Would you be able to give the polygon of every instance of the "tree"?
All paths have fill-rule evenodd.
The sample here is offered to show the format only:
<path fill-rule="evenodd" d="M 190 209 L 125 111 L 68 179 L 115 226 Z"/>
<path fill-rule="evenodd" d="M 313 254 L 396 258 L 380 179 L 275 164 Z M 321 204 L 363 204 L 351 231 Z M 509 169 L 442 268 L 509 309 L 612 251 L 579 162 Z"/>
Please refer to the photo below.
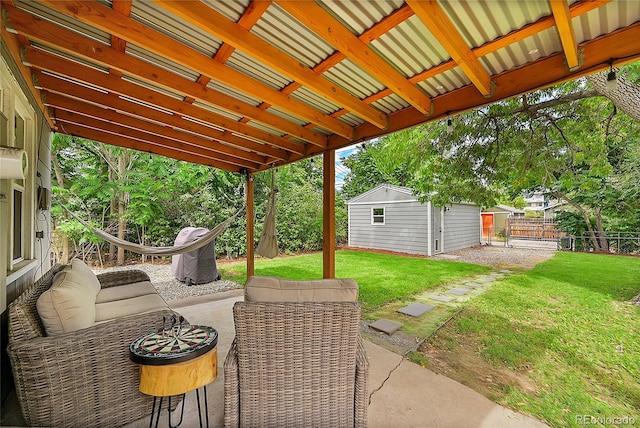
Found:
<path fill-rule="evenodd" d="M 344 160 L 344 164 L 349 170 L 345 177 L 345 181 L 340 193 L 343 199 L 347 201 L 358 195 L 367 191 L 382 183 L 386 183 L 401 186 L 409 186 L 412 177 L 407 168 L 408 163 L 401 160 L 394 159 L 391 163 L 385 153 L 385 139 L 378 139 L 370 142 L 361 144 L 354 153 Z M 395 136 L 390 136 L 386 139 L 391 139 Z M 410 130 L 404 132 L 408 133 L 413 132 Z"/>

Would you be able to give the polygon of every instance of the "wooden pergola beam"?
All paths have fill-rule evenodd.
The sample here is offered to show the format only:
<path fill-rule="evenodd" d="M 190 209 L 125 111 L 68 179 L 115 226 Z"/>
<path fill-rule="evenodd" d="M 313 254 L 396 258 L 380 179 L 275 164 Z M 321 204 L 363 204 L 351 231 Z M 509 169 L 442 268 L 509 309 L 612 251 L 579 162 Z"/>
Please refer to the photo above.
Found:
<path fill-rule="evenodd" d="M 568 4 L 566 0 L 550 0 L 550 4 L 555 22 L 563 48 L 569 70 L 575 70 L 579 65 L 578 51 L 574 28 L 571 20 L 571 16 Z"/>
<path fill-rule="evenodd" d="M 255 250 L 254 223 L 255 208 L 254 207 L 254 177 L 253 173 L 248 173 L 245 185 L 246 213 L 246 236 L 247 240 L 246 244 L 247 262 L 247 278 L 255 274 L 255 262 L 254 258 Z"/>
<path fill-rule="evenodd" d="M 423 92 L 411 83 L 394 68 L 384 60 L 375 52 L 318 4 L 313 2 L 287 1 L 277 0 L 277 4 L 341 52 L 348 58 L 357 64 L 418 110 L 427 115 L 431 113 L 431 101 Z"/>
<path fill-rule="evenodd" d="M 431 32 L 438 41 L 451 56 L 454 62 L 458 65 L 477 88 L 483 96 L 488 97 L 492 94 L 491 78 L 466 43 L 452 22 L 436 0 L 407 0 L 407 3 L 415 13 Z"/>
<path fill-rule="evenodd" d="M 160 155 L 188 162 L 205 165 L 233 172 L 240 172 L 241 168 L 220 162 L 213 159 L 209 159 L 189 153 L 180 152 L 170 148 L 161 147 L 151 144 L 102 131 L 88 128 L 73 124 L 61 124 L 64 128 L 66 134 L 101 142 L 107 144 Z"/>
<path fill-rule="evenodd" d="M 540 32 L 554 27 L 555 21 L 552 16 L 547 16 L 535 22 L 476 48 L 472 49 L 473 54 L 478 58 L 485 56 Z M 448 60 L 429 69 L 419 73 L 409 78 L 409 81 L 416 84 L 455 68 L 456 64 L 453 60 Z M 583 1 L 570 5 L 570 13 L 572 18 L 581 16 L 612 1 L 613 0 L 598 0 L 594 1 Z M 383 98 L 392 94 L 391 90 L 387 88 L 364 99 L 365 102 L 371 103 Z M 348 110 L 341 110 L 333 114 L 334 118 L 348 113 Z"/>
<path fill-rule="evenodd" d="M 296 125 L 278 116 L 217 91 L 204 87 L 200 82 L 195 82 L 110 47 L 105 46 L 79 34 L 17 9 L 8 9 L 7 25 L 18 33 L 47 46 L 109 68 L 169 90 L 184 94 L 189 98 L 201 101 L 261 123 L 269 127 L 321 147 L 327 147 L 327 137 L 302 126 Z"/>
<path fill-rule="evenodd" d="M 117 12 L 124 16 L 129 17 L 131 12 L 132 6 L 132 0 L 113 0 L 112 5 L 112 9 Z M 121 52 L 125 52 L 126 48 L 126 41 L 116 36 L 112 35 L 111 38 L 111 46 L 115 49 Z"/>
<path fill-rule="evenodd" d="M 213 150 L 233 156 L 262 164 L 266 163 L 266 158 L 262 155 L 237 148 L 223 143 L 228 139 L 233 139 L 235 136 L 228 136 L 218 130 L 148 107 L 116 97 L 49 75 L 36 71 L 34 74 L 36 86 L 63 96 L 73 96 L 84 101 L 132 115 L 136 117 L 171 126 L 216 140 L 207 146 Z"/>
<path fill-rule="evenodd" d="M 335 177 L 335 150 L 324 151 L 323 160 L 323 278 L 335 278 Z"/>
<path fill-rule="evenodd" d="M 225 163 L 255 170 L 259 168 L 259 164 L 214 150 L 208 147 L 217 143 L 189 133 L 181 132 L 172 128 L 143 120 L 114 111 L 53 93 L 47 93 L 45 104 L 56 109 L 56 119 L 60 118 L 61 111 L 73 113 L 111 123 L 117 124 L 154 135 L 165 140 L 166 145 L 185 151 L 191 150 L 195 154 L 205 157 L 215 158 Z"/>
<path fill-rule="evenodd" d="M 495 77 L 497 90 L 491 100 L 484 98 L 473 86 L 467 86 L 434 98 L 435 112 L 426 122 L 423 114 L 412 108 L 407 108 L 389 116 L 390 122 L 387 134 L 413 126 L 445 117 L 447 112 L 462 112 L 501 100 L 591 74 L 607 68 L 610 58 L 623 58 L 628 62 L 640 59 L 640 55 L 637 50 L 637 40 L 640 40 L 640 22 L 584 43 L 578 47 L 584 51 L 584 62 L 581 68 L 574 72 L 568 71 L 564 65 L 564 53 L 558 53 L 523 67 L 505 72 Z M 358 142 L 364 141 L 380 136 L 379 130 L 369 124 L 363 124 L 357 128 Z M 330 149 L 338 149 L 354 143 L 335 136 L 331 136 L 329 145 Z M 318 150 L 309 152 L 306 157 L 322 153 Z M 294 157 L 289 161 L 299 160 Z"/>
<path fill-rule="evenodd" d="M 234 120 L 187 103 L 159 92 L 151 91 L 144 87 L 121 79 L 119 77 L 104 73 L 35 48 L 26 48 L 24 57 L 27 62 L 40 69 L 67 77 L 105 90 L 160 107 L 181 116 L 185 116 L 215 125 L 226 130 L 262 141 L 262 144 L 248 140 L 244 141 L 241 147 L 270 156 L 286 159 L 288 155 L 287 151 L 302 154 L 304 150 L 301 144 L 286 140 L 253 127 L 238 122 Z"/>
<path fill-rule="evenodd" d="M 151 147 L 157 147 L 181 153 L 181 156 L 187 155 L 202 159 L 206 162 L 217 162 L 219 168 L 227 170 L 239 170 L 245 167 L 237 164 L 224 161 L 213 152 L 200 148 L 196 149 L 183 143 L 175 143 L 162 137 L 142 131 L 122 126 L 119 124 L 105 121 L 73 112 L 62 110 L 56 110 L 55 113 L 57 123 L 62 123 L 64 128 L 68 128 L 68 124 L 79 126 L 114 135 L 147 144 Z"/>
<path fill-rule="evenodd" d="M 295 116 L 306 120 L 346 138 L 351 138 L 354 131 L 352 127 L 286 95 L 221 63 L 165 35 L 129 18 L 127 18 L 95 1 L 87 0 L 71 0 L 67 1 L 55 0 L 41 0 L 39 1 L 52 9 L 128 41 L 176 63 L 184 66 L 215 80 L 223 83 L 243 93 L 257 97 Z"/>
<path fill-rule="evenodd" d="M 205 4 L 170 0 L 151 0 L 160 6 L 206 32 L 226 42 L 295 81 L 299 82 L 310 89 L 335 103 L 348 109 L 356 115 L 380 128 L 384 128 L 387 122 L 385 115 L 352 95 L 342 88 L 323 78 L 298 61 L 282 52 L 272 45 L 240 27 L 235 23 Z"/>

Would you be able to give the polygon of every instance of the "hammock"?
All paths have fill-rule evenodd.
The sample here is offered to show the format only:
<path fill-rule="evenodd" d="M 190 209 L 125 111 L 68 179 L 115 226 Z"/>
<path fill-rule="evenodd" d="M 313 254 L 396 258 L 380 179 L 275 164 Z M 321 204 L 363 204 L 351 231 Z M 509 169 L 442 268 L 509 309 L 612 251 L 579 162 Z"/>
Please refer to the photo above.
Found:
<path fill-rule="evenodd" d="M 266 212 L 264 225 L 258 245 L 256 249 L 256 253 L 267 258 L 275 258 L 279 253 L 276 235 L 276 216 L 275 197 L 276 193 L 275 184 L 275 177 L 272 169 L 272 180 Z"/>
<path fill-rule="evenodd" d="M 77 216 L 66 207 L 62 206 L 69 214 L 98 236 L 108 242 L 125 249 L 139 254 L 165 256 L 180 254 L 192 251 L 210 243 L 218 237 L 236 218 L 242 211 L 244 206 L 238 210 L 235 214 L 215 227 L 205 235 L 199 239 L 190 243 L 181 246 L 161 247 L 155 247 L 145 246 L 120 239 L 112 235 L 94 227 Z"/>

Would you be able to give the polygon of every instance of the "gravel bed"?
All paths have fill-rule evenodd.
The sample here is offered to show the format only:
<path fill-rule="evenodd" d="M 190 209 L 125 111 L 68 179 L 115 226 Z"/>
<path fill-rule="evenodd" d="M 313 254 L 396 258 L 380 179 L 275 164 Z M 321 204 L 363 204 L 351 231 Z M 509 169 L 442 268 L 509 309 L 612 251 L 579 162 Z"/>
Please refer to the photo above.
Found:
<path fill-rule="evenodd" d="M 436 259 L 452 260 L 477 264 L 491 266 L 497 269 L 532 269 L 536 265 L 545 261 L 553 257 L 555 251 L 550 249 L 538 248 L 512 248 L 501 246 L 478 246 L 435 256 Z"/>
<path fill-rule="evenodd" d="M 242 285 L 235 282 L 223 279 L 209 283 L 187 286 L 182 282 L 178 281 L 171 273 L 171 265 L 164 263 L 154 264 L 146 263 L 101 269 L 94 267 L 96 274 L 107 272 L 126 270 L 141 270 L 145 272 L 149 275 L 151 282 L 158 292 L 167 302 L 184 298 L 211 294 L 234 289 L 242 288 Z"/>

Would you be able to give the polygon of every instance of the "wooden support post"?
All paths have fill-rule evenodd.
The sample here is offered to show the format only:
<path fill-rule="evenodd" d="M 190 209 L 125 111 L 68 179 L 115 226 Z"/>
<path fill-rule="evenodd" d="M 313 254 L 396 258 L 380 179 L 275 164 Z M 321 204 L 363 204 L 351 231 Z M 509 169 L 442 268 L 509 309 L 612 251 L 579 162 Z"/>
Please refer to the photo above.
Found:
<path fill-rule="evenodd" d="M 247 180 L 245 189 L 246 205 L 246 223 L 247 245 L 246 253 L 247 259 L 247 278 L 255 274 L 254 247 L 254 189 L 253 174 L 250 172 L 247 176 Z"/>
<path fill-rule="evenodd" d="M 324 153 L 323 164 L 323 278 L 335 278 L 335 150 L 331 150 Z"/>

